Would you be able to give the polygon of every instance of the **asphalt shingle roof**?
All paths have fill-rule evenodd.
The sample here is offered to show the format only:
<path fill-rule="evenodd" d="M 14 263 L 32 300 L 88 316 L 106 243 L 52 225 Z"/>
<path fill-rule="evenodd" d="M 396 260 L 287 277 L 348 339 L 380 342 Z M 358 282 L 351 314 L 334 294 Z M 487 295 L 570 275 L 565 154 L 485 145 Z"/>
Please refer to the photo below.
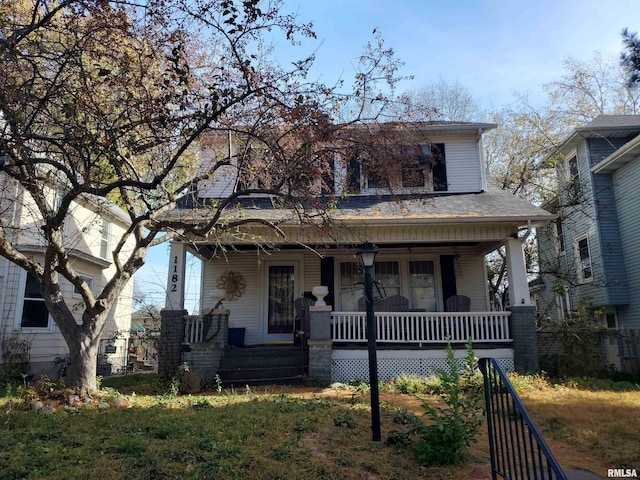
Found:
<path fill-rule="evenodd" d="M 544 222 L 554 219 L 554 215 L 491 184 L 485 192 L 459 194 L 451 193 L 420 195 L 353 195 L 338 199 L 337 207 L 332 216 L 335 220 L 350 222 L 355 221 L 402 223 L 422 222 L 427 223 L 490 222 Z M 270 198 L 264 197 L 252 197 L 242 199 L 229 209 L 227 214 L 229 218 L 240 216 L 260 219 L 279 220 L 291 215 L 289 210 L 274 206 Z M 213 199 L 185 199 L 179 203 L 179 207 L 169 214 L 169 217 L 194 220 L 206 218 Z"/>

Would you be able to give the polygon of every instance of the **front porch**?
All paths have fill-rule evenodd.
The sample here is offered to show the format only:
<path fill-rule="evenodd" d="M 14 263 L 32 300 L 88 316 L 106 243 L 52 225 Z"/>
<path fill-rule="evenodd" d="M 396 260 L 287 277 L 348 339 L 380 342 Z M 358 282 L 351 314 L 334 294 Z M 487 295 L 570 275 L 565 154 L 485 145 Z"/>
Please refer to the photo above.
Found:
<path fill-rule="evenodd" d="M 402 375 L 430 376 L 446 365 L 445 345 L 451 342 L 457 357 L 463 358 L 465 354 L 464 346 L 470 339 L 477 357 L 495 357 L 506 370 L 514 371 L 514 354 L 510 329 L 511 311 L 495 312 L 375 312 L 376 321 L 379 374 L 380 380 L 390 380 Z M 308 351 L 298 346 L 300 360 L 297 365 L 288 364 L 289 373 L 283 381 L 297 381 L 306 375 L 326 383 L 368 379 L 366 321 L 364 312 L 339 312 L 325 306 L 310 306 L 309 310 Z M 275 365 L 265 362 L 263 349 L 229 347 L 227 339 L 229 311 L 219 309 L 212 316 L 183 315 L 182 351 L 179 362 L 188 361 L 201 376 L 208 378 L 221 371 L 222 381 L 233 383 L 222 372 L 228 373 L 224 358 L 229 352 L 242 357 L 246 372 L 240 374 L 244 383 L 264 383 L 265 379 L 278 380 L 274 375 Z M 258 352 L 254 364 L 250 363 L 254 352 Z M 293 346 L 294 336 L 292 331 L 289 344 Z"/>
<path fill-rule="evenodd" d="M 442 346 L 448 343 L 464 343 L 471 340 L 473 344 L 498 344 L 511 343 L 508 320 L 511 314 L 507 310 L 497 312 L 375 312 L 378 343 L 427 345 Z M 366 312 L 331 312 L 331 338 L 334 343 L 366 342 Z"/>
<path fill-rule="evenodd" d="M 535 308 L 530 299 L 521 238 L 500 224 L 491 226 L 452 226 L 446 229 L 423 226 L 411 229 L 380 227 L 374 230 L 378 251 L 373 270 L 379 286 L 375 293 L 378 348 L 383 351 L 380 370 L 389 378 L 405 373 L 426 375 L 445 365 L 444 345 L 449 342 L 462 353 L 466 342 L 471 339 L 476 355 L 500 358 L 504 369 L 526 371 L 537 367 L 537 353 L 534 316 Z M 325 383 L 367 378 L 355 365 L 360 361 L 359 352 L 366 353 L 363 274 L 356 255 L 358 244 L 324 244 L 313 249 L 289 244 L 281 244 L 267 252 L 252 245 L 237 244 L 220 256 L 207 244 L 172 243 L 166 314 L 183 322 L 179 338 L 191 351 L 188 361 L 204 356 L 195 352 L 203 349 L 214 327 L 201 314 L 183 319 L 186 250 L 202 259 L 200 314 L 220 305 L 209 293 L 222 289 L 226 294 L 222 304 L 227 313 L 224 333 L 216 333 L 221 351 L 206 354 L 214 358 L 221 357 L 227 346 L 227 327 L 244 329 L 245 346 L 294 343 L 294 334 L 302 331 L 309 341 L 309 364 L 304 366 L 311 376 Z M 505 311 L 491 311 L 494 304 L 488 292 L 484 254 L 501 245 L 506 246 L 510 304 Z M 327 292 L 325 307 L 309 298 L 319 285 Z M 308 318 L 302 319 L 298 307 L 302 302 L 308 307 Z M 202 375 L 212 377 L 216 370 L 211 365 Z M 465 298 L 464 307 L 449 300 Z M 430 241 L 415 241 L 419 237 L 429 237 Z M 396 366 L 383 368 L 385 361 Z"/>

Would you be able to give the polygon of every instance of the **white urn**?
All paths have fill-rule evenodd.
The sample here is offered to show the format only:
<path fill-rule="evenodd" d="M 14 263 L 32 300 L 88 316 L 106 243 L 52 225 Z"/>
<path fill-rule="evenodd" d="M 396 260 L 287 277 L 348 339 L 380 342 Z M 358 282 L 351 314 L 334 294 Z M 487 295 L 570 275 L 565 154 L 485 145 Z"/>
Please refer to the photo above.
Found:
<path fill-rule="evenodd" d="M 214 301 L 214 305 L 215 307 L 219 306 L 226 297 L 226 293 L 227 293 L 225 289 L 215 288 L 211 290 L 210 294 L 210 298 Z"/>
<path fill-rule="evenodd" d="M 312 287 L 312 294 L 316 299 L 315 306 L 326 306 L 326 303 L 324 299 L 328 294 L 329 293 L 328 288 L 327 286 L 316 286 Z"/>

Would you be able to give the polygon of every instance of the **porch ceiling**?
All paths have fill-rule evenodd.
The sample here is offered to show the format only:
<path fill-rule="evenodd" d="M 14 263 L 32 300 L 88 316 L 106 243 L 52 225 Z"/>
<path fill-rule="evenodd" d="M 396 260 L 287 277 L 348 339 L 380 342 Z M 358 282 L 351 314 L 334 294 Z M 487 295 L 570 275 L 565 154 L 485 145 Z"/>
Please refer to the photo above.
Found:
<path fill-rule="evenodd" d="M 476 254 L 485 254 L 498 248 L 502 245 L 502 241 L 471 241 L 467 242 L 434 242 L 430 243 L 422 242 L 386 243 L 377 242 L 375 244 L 379 250 L 395 250 L 404 249 L 408 250 L 429 249 L 470 249 Z M 355 243 L 349 244 L 317 244 L 309 243 L 302 246 L 298 243 L 286 243 L 267 247 L 263 245 L 249 244 L 243 244 L 225 245 L 224 247 L 227 251 L 250 252 L 255 252 L 261 250 L 284 251 L 301 251 L 310 248 L 319 251 L 326 252 L 350 250 L 358 249 L 359 244 Z M 211 259 L 217 256 L 220 252 L 221 245 L 211 244 L 192 244 L 190 248 L 197 254 L 207 259 Z"/>

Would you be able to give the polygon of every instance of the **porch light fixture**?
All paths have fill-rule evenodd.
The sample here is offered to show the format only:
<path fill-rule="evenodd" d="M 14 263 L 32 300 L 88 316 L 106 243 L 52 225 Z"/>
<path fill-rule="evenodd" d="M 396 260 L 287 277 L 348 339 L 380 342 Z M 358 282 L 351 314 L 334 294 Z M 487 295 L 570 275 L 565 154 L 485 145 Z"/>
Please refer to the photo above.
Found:
<path fill-rule="evenodd" d="M 376 247 L 370 242 L 366 242 L 361 245 L 358 250 L 358 254 L 360 257 L 361 262 L 364 267 L 373 267 L 377 251 Z"/>
<path fill-rule="evenodd" d="M 372 433 L 373 441 L 381 441 L 380 415 L 377 362 L 376 341 L 377 336 L 373 304 L 373 276 L 372 272 L 377 250 L 373 244 L 367 242 L 359 246 L 358 253 L 365 271 L 365 281 L 364 281 L 366 305 L 366 314 L 368 349 L 369 373 L 371 403 Z"/>

